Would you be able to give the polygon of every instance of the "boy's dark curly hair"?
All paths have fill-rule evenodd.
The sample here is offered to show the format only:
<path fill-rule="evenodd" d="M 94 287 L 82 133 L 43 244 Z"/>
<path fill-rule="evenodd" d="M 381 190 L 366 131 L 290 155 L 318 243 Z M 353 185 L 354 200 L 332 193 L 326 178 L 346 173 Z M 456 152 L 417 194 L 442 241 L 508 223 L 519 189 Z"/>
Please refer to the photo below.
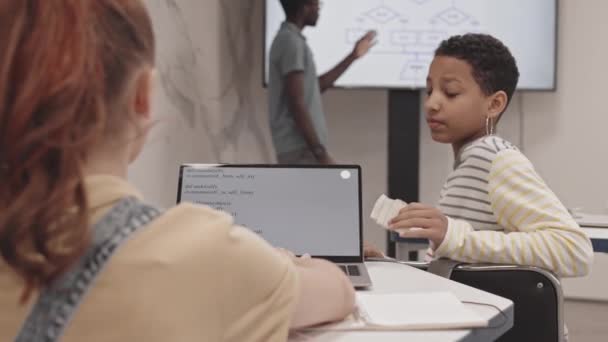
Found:
<path fill-rule="evenodd" d="M 519 73 L 515 59 L 512 55 L 507 47 L 499 40 L 487 34 L 471 34 L 457 35 L 443 41 L 435 52 L 435 56 L 440 56 L 453 57 L 467 62 L 472 68 L 473 76 L 483 92 L 488 96 L 498 91 L 505 91 L 510 101 L 518 83 Z"/>

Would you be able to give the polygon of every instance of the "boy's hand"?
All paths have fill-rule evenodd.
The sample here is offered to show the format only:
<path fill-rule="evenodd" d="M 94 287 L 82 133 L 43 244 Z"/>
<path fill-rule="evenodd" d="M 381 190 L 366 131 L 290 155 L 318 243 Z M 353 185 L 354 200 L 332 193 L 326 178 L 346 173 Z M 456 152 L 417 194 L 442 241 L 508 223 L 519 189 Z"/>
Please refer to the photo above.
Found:
<path fill-rule="evenodd" d="M 447 231 L 448 223 L 447 217 L 443 215 L 441 211 L 434 207 L 418 203 L 411 203 L 399 211 L 398 215 L 389 222 L 389 229 L 398 232 L 400 237 L 407 238 L 425 238 L 431 241 L 436 247 L 440 246 L 444 239 Z"/>

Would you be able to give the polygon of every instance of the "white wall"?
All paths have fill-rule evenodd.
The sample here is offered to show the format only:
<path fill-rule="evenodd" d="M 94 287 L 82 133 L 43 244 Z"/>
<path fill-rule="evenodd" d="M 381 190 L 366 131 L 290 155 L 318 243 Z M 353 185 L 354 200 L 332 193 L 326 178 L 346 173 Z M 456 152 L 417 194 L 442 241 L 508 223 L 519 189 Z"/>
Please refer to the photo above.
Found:
<path fill-rule="evenodd" d="M 272 148 L 266 122 L 265 95 L 260 86 L 261 64 L 261 44 L 256 43 L 261 30 L 261 13 L 260 2 L 231 0 L 145 0 L 153 18 L 157 40 L 157 82 L 154 115 L 158 122 L 141 157 L 130 169 L 130 178 L 151 202 L 163 206 L 170 206 L 176 202 L 178 165 L 187 162 L 261 162 L 273 160 Z"/>
<path fill-rule="evenodd" d="M 608 2 L 601 0 L 561 0 L 560 5 L 558 68 L 558 91 L 554 93 L 538 94 L 525 94 L 524 137 L 526 152 L 556 193 L 562 198 L 566 205 L 581 207 L 590 212 L 607 213 L 608 195 L 608 179 L 606 172 L 608 165 L 606 130 L 608 123 L 608 109 L 605 105 L 605 95 L 608 90 L 606 60 L 608 60 L 608 42 L 605 35 L 607 28 L 604 14 L 608 12 Z"/>
<path fill-rule="evenodd" d="M 608 125 L 608 110 L 605 105 L 608 74 L 606 63 L 608 59 L 608 45 L 605 34 L 607 30 L 605 15 L 608 11 L 608 2 L 601 0 L 561 0 L 560 5 L 560 32 L 558 62 L 558 92 L 545 94 L 526 94 L 524 105 L 524 133 L 525 151 L 547 182 L 568 207 L 581 207 L 584 211 L 594 213 L 608 213 L 608 179 L 606 175 L 608 160 L 606 132 Z M 575 297 L 608 299 L 608 255 L 596 253 L 594 268 L 590 277 L 563 281 L 566 294 Z"/>

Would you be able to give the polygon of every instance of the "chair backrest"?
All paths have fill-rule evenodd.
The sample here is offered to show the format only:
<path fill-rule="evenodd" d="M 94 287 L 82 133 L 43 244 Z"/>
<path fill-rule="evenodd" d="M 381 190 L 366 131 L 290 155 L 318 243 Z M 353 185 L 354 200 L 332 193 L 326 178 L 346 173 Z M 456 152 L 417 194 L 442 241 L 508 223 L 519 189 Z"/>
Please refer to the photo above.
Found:
<path fill-rule="evenodd" d="M 514 326 L 497 341 L 511 341 L 560 342 L 564 337 L 563 302 L 563 292 L 558 278 L 551 273 L 540 268 L 520 266 L 502 265 L 490 265 L 462 264 L 455 267 L 451 275 L 450 279 L 514 301 Z"/>

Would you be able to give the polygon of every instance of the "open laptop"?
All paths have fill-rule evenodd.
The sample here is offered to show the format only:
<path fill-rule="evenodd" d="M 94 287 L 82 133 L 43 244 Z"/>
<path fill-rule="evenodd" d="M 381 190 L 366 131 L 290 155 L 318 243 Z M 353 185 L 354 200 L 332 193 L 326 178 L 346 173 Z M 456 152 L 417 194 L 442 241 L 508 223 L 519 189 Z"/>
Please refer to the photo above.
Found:
<path fill-rule="evenodd" d="M 274 246 L 287 249 L 298 255 L 308 254 L 335 262 L 349 277 L 355 287 L 367 287 L 371 285 L 371 280 L 363 262 L 361 189 L 361 170 L 359 166 L 351 165 L 313 166 L 185 164 L 180 167 L 177 202 L 187 201 L 206 205 L 231 214 L 237 223 L 254 231 Z"/>

